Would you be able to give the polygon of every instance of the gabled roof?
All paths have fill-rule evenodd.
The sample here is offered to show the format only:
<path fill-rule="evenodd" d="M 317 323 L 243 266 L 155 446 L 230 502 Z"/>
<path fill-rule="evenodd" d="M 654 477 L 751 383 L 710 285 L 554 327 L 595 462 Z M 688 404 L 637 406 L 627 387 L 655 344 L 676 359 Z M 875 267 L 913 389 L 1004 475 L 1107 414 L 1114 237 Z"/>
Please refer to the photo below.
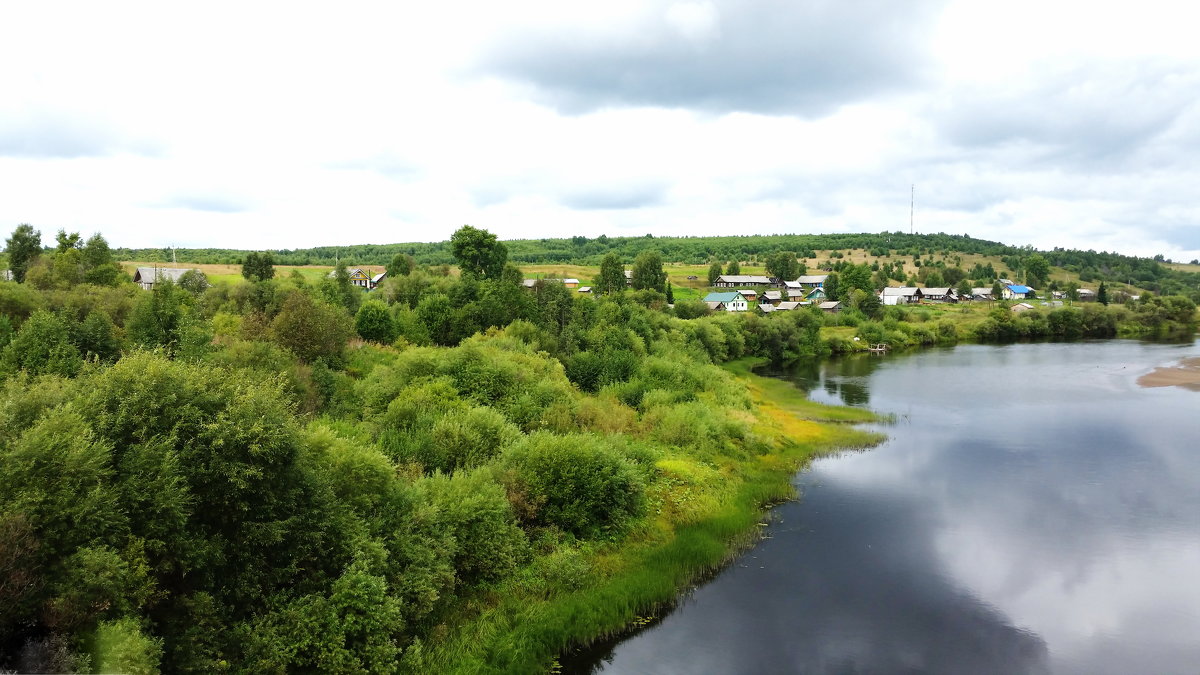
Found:
<path fill-rule="evenodd" d="M 729 283 L 743 285 L 768 285 L 772 283 L 768 277 L 759 275 L 722 275 L 718 277 L 718 281 L 722 283 Z"/>
<path fill-rule="evenodd" d="M 922 289 L 915 287 L 885 287 L 882 294 L 885 296 L 900 296 L 904 297 L 922 294 Z"/>
<path fill-rule="evenodd" d="M 799 307 L 808 305 L 810 303 L 802 302 L 787 301 L 779 303 L 776 307 L 776 311 L 784 311 L 793 310 Z"/>
<path fill-rule="evenodd" d="M 136 268 L 133 281 L 139 283 L 152 283 L 161 279 L 168 279 L 172 281 L 177 281 L 186 273 L 194 268 L 141 267 Z"/>
<path fill-rule="evenodd" d="M 386 270 L 372 277 L 371 280 L 372 283 L 377 284 L 386 276 Z"/>
<path fill-rule="evenodd" d="M 570 284 L 572 283 L 577 285 L 581 282 L 577 279 L 573 278 L 564 278 L 566 279 L 561 279 L 562 283 L 566 284 Z"/>
<path fill-rule="evenodd" d="M 583 293 L 589 293 L 592 291 L 592 287 L 588 286 L 582 286 L 577 289 L 578 292 Z"/>
<path fill-rule="evenodd" d="M 797 278 L 796 283 L 801 284 L 823 284 L 829 275 L 825 274 L 823 275 L 803 275 Z"/>
<path fill-rule="evenodd" d="M 970 290 L 972 295 L 991 295 L 993 290 L 989 287 L 974 287 Z"/>
<path fill-rule="evenodd" d="M 720 309 L 724 303 L 717 301 L 705 301 L 705 303 L 709 309 L 714 310 Z"/>
<path fill-rule="evenodd" d="M 764 298 L 771 300 L 781 300 L 782 296 L 781 292 L 777 290 L 770 290 L 763 293 Z"/>
<path fill-rule="evenodd" d="M 923 294 L 928 295 L 950 295 L 952 290 L 951 288 L 947 287 L 931 287 L 923 289 Z"/>
<path fill-rule="evenodd" d="M 841 306 L 841 302 L 834 300 L 820 303 L 819 308 L 823 310 L 836 309 Z"/>
<path fill-rule="evenodd" d="M 704 299 L 705 302 L 718 302 L 722 303 L 745 299 L 739 291 L 733 291 L 731 292 L 713 292 L 708 294 Z"/>
<path fill-rule="evenodd" d="M 1028 293 L 1034 290 L 1034 289 L 1028 286 L 1023 285 L 1009 284 L 1008 289 L 1014 293 Z"/>

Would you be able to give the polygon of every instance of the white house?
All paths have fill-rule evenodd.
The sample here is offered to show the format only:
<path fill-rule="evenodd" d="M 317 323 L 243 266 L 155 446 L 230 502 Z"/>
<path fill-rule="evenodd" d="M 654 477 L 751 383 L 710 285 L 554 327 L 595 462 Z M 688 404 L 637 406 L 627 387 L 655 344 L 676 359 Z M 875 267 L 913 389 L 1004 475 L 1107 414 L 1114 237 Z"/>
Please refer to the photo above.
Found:
<path fill-rule="evenodd" d="M 710 293 L 704 298 L 704 302 L 709 303 L 710 308 L 714 306 L 710 303 L 720 303 L 725 311 L 746 311 L 748 308 L 748 302 L 744 296 L 737 290 L 732 292 L 716 292 Z"/>

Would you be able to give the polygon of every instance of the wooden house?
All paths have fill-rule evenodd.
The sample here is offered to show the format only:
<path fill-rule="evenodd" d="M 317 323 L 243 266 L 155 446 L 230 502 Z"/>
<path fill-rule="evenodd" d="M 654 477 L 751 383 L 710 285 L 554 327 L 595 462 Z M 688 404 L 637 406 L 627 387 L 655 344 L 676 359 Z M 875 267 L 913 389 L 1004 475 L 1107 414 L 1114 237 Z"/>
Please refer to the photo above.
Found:
<path fill-rule="evenodd" d="M 745 297 L 738 291 L 731 292 L 713 292 L 704 297 L 704 302 L 715 309 L 711 303 L 720 303 L 725 311 L 746 311 L 748 308 L 748 303 Z"/>
<path fill-rule="evenodd" d="M 775 290 L 768 290 L 763 293 L 762 302 L 763 303 L 777 304 L 783 300 L 781 291 Z"/>
<path fill-rule="evenodd" d="M 1016 299 L 1023 299 L 1035 296 L 1035 289 L 1024 285 L 1012 284 L 1006 284 L 1003 289 L 1003 296 L 1005 300 Z"/>
<path fill-rule="evenodd" d="M 750 302 L 756 302 L 758 299 L 757 293 L 755 290 L 745 289 L 739 289 L 738 292 L 742 294 L 745 299 Z"/>
<path fill-rule="evenodd" d="M 957 301 L 953 289 L 948 287 L 932 287 L 922 289 L 922 299 L 927 301 L 948 303 Z"/>
<path fill-rule="evenodd" d="M 160 280 L 169 280 L 177 283 L 182 276 L 193 268 L 142 267 L 137 267 L 132 282 L 139 284 L 143 289 L 151 290 L 156 282 Z"/>
<path fill-rule="evenodd" d="M 883 289 L 879 297 L 881 301 L 884 305 L 894 305 L 918 303 L 922 299 L 923 295 L 922 289 L 915 287 L 888 287 Z"/>
<path fill-rule="evenodd" d="M 725 288 L 733 288 L 739 286 L 761 286 L 772 285 L 771 279 L 765 276 L 757 275 L 720 275 L 714 285 L 714 287 Z"/>
<path fill-rule="evenodd" d="M 819 308 L 823 311 L 829 313 L 836 313 L 841 311 L 842 307 L 842 303 L 839 301 L 826 301 L 819 304 Z"/>

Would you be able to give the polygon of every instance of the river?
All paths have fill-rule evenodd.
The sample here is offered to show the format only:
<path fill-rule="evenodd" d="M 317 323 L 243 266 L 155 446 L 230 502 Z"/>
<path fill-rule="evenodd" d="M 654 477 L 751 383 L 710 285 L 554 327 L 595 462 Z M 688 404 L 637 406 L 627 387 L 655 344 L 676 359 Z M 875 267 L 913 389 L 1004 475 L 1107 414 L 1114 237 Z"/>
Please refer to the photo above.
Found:
<path fill-rule="evenodd" d="M 787 374 L 814 399 L 861 406 L 896 416 L 884 445 L 818 460 L 795 478 L 802 498 L 775 508 L 765 540 L 686 597 L 667 615 L 631 636 L 564 660 L 564 671 L 649 674 L 744 673 L 1200 673 L 1200 392 L 1177 387 L 1141 388 L 1135 380 L 1155 368 L 1200 355 L 1199 346 L 1113 341 L 972 346 L 833 360 Z"/>

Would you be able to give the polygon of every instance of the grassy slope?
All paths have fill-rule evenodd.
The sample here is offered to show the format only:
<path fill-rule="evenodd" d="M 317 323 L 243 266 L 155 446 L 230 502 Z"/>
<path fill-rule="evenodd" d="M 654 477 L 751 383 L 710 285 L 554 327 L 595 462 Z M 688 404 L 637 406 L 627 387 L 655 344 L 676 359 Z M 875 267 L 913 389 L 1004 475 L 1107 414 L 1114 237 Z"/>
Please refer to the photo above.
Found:
<path fill-rule="evenodd" d="M 774 440 L 775 450 L 767 454 L 729 459 L 720 467 L 723 498 L 686 525 L 671 524 L 666 516 L 655 517 L 628 540 L 596 550 L 591 557 L 592 569 L 603 573 L 588 576 L 588 584 L 573 591 L 509 591 L 475 601 L 470 609 L 444 625 L 452 626 L 418 653 L 406 658 L 405 669 L 414 672 L 542 672 L 555 666 L 554 658 L 568 644 L 585 644 L 646 620 L 645 614 L 672 601 L 680 591 L 754 541 L 764 506 L 795 496 L 790 480 L 798 468 L 813 456 L 841 448 L 870 446 L 881 437 L 840 423 L 879 420 L 866 410 L 826 406 L 808 401 L 800 391 L 784 382 L 761 377 L 749 372 L 756 360 L 745 359 L 725 365 L 748 387 L 756 407 L 756 433 Z"/>

